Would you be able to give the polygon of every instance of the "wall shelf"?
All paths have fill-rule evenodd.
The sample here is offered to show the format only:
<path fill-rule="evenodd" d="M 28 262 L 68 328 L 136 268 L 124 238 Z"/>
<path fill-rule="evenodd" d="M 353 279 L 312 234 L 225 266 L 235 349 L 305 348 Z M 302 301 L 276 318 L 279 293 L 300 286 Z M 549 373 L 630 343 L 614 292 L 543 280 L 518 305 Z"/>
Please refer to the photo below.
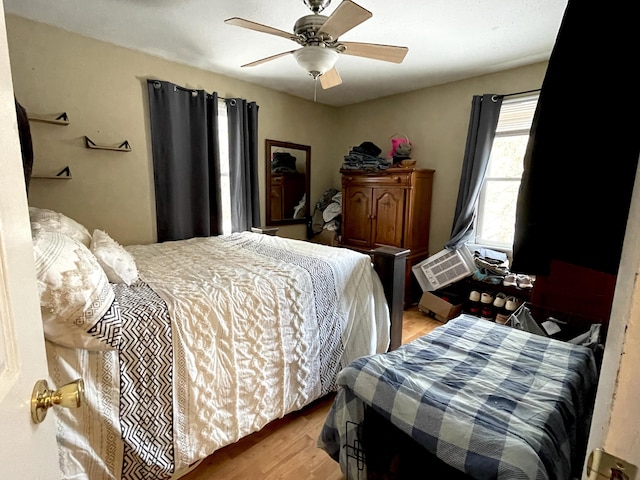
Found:
<path fill-rule="evenodd" d="M 28 119 L 31 121 L 47 123 L 65 126 L 70 124 L 68 116 L 66 112 L 63 112 L 59 114 L 48 115 L 44 115 L 28 114 Z"/>
<path fill-rule="evenodd" d="M 36 174 L 31 176 L 31 179 L 65 179 L 63 180 L 71 179 L 72 177 L 69 166 L 65 166 L 61 171 L 54 175 L 38 175 Z"/>
<path fill-rule="evenodd" d="M 86 148 L 106 150 L 122 152 L 129 152 L 132 150 L 130 145 L 126 139 L 120 145 L 116 146 L 110 146 L 98 145 L 89 138 L 90 137 L 85 136 L 85 144 Z"/>
<path fill-rule="evenodd" d="M 70 179 L 72 179 L 72 176 L 58 176 L 48 175 L 50 176 L 42 175 L 33 175 L 32 174 L 31 179 L 57 179 L 57 180 L 61 179 L 65 180 Z"/>

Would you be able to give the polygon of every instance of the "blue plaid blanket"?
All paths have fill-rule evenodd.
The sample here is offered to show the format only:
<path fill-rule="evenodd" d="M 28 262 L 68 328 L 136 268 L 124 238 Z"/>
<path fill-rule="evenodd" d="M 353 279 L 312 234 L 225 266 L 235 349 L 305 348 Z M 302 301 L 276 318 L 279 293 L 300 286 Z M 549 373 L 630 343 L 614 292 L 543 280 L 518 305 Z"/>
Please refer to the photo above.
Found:
<path fill-rule="evenodd" d="M 580 476 L 597 380 L 597 371 L 593 352 L 589 349 L 463 315 L 436 329 L 427 335 L 390 353 L 361 357 L 341 371 L 338 380 L 340 387 L 318 440 L 318 445 L 341 464 L 342 471 L 348 479 L 366 478 L 366 466 L 357 461 L 359 427 L 366 408 L 371 408 L 447 464 L 477 479 L 567 479 Z"/>

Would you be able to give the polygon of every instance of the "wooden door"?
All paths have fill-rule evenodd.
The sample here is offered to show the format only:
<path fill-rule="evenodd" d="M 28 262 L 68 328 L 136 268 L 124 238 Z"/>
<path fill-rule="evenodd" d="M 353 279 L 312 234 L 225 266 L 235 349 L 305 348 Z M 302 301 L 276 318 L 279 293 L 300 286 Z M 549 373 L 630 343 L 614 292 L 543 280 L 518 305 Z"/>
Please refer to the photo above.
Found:
<path fill-rule="evenodd" d="M 637 405 L 640 394 L 640 382 L 638 382 L 638 366 L 640 362 L 640 283 L 637 279 L 640 275 L 640 162 L 636 174 L 623 247 L 615 288 L 604 355 L 591 426 L 587 455 L 596 448 L 600 448 L 640 468 L 640 410 Z"/>
<path fill-rule="evenodd" d="M 57 447 L 55 437 L 55 418 L 50 414 L 44 422 L 36 425 L 31 420 L 31 398 L 35 383 L 39 380 L 48 378 L 43 332 L 41 320 L 25 188 L 17 129 L 16 113 L 9 60 L 3 6 L 0 1 L 0 150 L 2 154 L 0 158 L 0 272 L 0 423 L 2 430 L 0 437 L 0 479 L 60 479 L 60 473 L 57 460 Z"/>
<path fill-rule="evenodd" d="M 372 189 L 369 187 L 351 186 L 344 189 L 343 200 L 343 218 L 342 227 L 343 243 L 346 245 L 363 248 L 371 248 L 371 242 Z"/>
<path fill-rule="evenodd" d="M 372 218 L 372 236 L 371 245 L 374 249 L 379 246 L 385 245 L 397 247 L 403 247 L 403 234 L 405 203 L 405 189 L 392 187 L 378 187 L 373 189 L 372 198 L 373 207 Z"/>

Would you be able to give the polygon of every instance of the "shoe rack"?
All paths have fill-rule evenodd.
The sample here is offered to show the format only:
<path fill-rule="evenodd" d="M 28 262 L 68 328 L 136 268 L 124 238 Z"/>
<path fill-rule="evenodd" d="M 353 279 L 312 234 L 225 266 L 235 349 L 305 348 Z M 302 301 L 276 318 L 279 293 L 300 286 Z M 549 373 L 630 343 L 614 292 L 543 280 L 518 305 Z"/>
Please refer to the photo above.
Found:
<path fill-rule="evenodd" d="M 514 311 L 524 302 L 530 302 L 532 296 L 533 288 L 522 288 L 515 286 L 484 282 L 468 277 L 447 288 L 453 290 L 463 299 L 463 312 L 493 321 L 498 317 L 498 321 Z M 473 295 L 472 292 L 477 292 L 477 300 L 472 300 Z M 503 298 L 505 302 L 496 301 L 496 298 Z"/>

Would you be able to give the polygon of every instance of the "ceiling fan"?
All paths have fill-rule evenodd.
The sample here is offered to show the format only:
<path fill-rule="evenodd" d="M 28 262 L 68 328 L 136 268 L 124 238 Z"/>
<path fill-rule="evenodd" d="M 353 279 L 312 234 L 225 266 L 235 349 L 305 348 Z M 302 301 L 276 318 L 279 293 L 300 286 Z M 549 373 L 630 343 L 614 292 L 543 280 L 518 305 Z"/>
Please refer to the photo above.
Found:
<path fill-rule="evenodd" d="M 339 54 L 344 54 L 397 63 L 402 63 L 409 49 L 405 47 L 367 43 L 340 41 L 338 37 L 372 17 L 372 13 L 350 0 L 343 0 L 329 17 L 319 14 L 330 4 L 331 0 L 303 0 L 304 3 L 314 14 L 301 17 L 295 23 L 292 33 L 237 17 L 226 19 L 225 23 L 289 39 L 299 44 L 301 48 L 284 52 L 243 65 L 241 67 L 252 67 L 290 54 L 294 56 L 299 65 L 307 71 L 315 80 L 319 78 L 323 88 L 327 89 L 341 84 L 342 80 L 335 66 Z"/>

